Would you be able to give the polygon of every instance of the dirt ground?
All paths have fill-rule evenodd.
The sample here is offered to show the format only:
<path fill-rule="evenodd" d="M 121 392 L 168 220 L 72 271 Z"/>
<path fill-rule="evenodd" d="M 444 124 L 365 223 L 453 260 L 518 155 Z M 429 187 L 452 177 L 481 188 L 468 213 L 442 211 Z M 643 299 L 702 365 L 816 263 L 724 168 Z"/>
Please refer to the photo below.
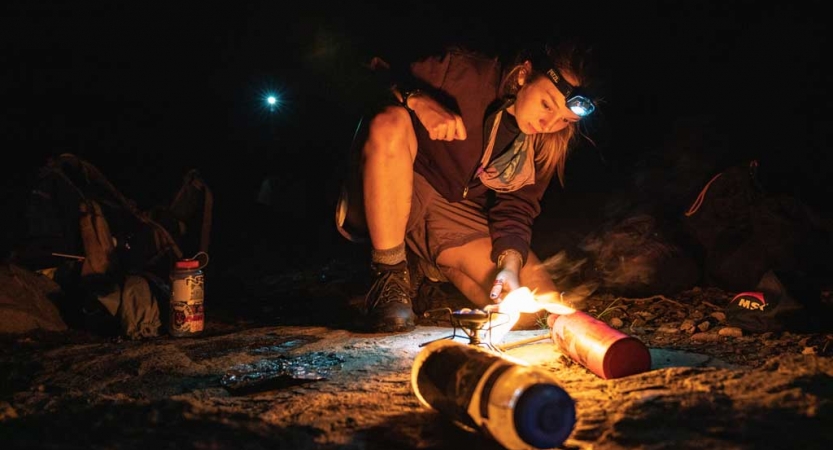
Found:
<path fill-rule="evenodd" d="M 456 334 L 461 344 L 469 341 L 442 318 L 425 319 L 413 332 L 390 335 L 366 334 L 350 329 L 358 311 L 357 294 L 362 288 L 350 271 L 351 263 L 335 260 L 320 271 L 271 273 L 240 260 L 241 268 L 211 274 L 207 277 L 206 332 L 197 338 L 159 337 L 133 341 L 97 336 L 77 330 L 4 336 L 0 360 L 3 376 L 0 404 L 0 437 L 4 448 L 85 449 L 169 448 L 174 449 L 382 449 L 501 448 L 491 438 L 456 427 L 449 418 L 420 404 L 409 381 L 413 362 L 423 343 Z M 558 350 L 543 325 L 510 332 L 498 345 L 541 336 L 536 342 L 507 349 L 506 353 L 553 371 L 576 404 L 577 422 L 563 449 L 829 449 L 833 439 L 833 334 L 746 333 L 724 326 L 722 308 L 732 296 L 720 290 L 695 288 L 673 296 L 632 298 L 598 295 L 587 300 L 584 310 L 648 345 L 653 365 L 647 372 L 605 381 Z M 431 307 L 461 308 L 465 302 L 440 285 L 428 299 Z"/>

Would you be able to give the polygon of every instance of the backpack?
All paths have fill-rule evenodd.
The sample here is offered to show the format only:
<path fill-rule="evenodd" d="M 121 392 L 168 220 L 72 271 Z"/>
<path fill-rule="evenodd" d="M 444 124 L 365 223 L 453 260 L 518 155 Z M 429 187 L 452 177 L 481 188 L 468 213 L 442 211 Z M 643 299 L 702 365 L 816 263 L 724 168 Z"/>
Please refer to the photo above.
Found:
<path fill-rule="evenodd" d="M 757 176 L 758 162 L 754 161 L 731 167 L 715 175 L 707 182 L 683 217 L 683 225 L 699 246 L 703 259 L 704 280 L 706 284 L 737 293 L 727 308 L 727 319 L 729 323 L 752 332 L 789 330 L 799 332 L 817 328 L 817 318 L 821 296 L 821 287 L 833 273 L 830 257 L 833 246 L 833 237 L 813 210 L 798 199 L 788 195 L 768 193 Z"/>
<path fill-rule="evenodd" d="M 12 260 L 32 270 L 57 268 L 55 279 L 76 302 L 67 323 L 101 330 L 113 327 L 130 338 L 155 336 L 160 325 L 158 300 L 167 301 L 169 271 L 175 261 L 184 257 L 184 248 L 196 253 L 207 251 L 210 232 L 213 195 L 196 170 L 189 171 L 170 205 L 143 211 L 131 200 L 126 197 L 92 164 L 70 153 L 64 153 L 47 161 L 40 171 L 29 198 L 25 214 L 26 230 L 23 241 L 13 253 Z"/>

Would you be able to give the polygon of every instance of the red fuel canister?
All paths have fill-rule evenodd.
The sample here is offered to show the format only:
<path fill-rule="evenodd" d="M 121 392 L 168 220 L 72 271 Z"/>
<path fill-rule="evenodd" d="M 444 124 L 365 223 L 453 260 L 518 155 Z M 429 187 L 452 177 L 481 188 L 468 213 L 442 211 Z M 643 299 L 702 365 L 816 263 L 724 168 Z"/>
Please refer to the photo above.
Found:
<path fill-rule="evenodd" d="M 551 336 L 554 343 L 573 360 L 578 362 L 598 376 L 605 379 L 619 378 L 648 371 L 651 367 L 651 358 L 649 350 L 639 339 L 624 333 L 581 311 L 576 311 L 570 314 L 558 315 L 552 323 Z"/>

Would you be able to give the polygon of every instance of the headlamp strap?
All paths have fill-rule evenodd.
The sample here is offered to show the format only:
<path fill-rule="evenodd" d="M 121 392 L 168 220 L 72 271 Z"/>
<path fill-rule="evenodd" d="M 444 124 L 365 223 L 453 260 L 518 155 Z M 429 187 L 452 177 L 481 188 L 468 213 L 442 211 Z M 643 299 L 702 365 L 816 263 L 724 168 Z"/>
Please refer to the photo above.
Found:
<path fill-rule="evenodd" d="M 565 99 L 569 99 L 575 87 L 568 83 L 558 71 L 555 68 L 551 67 L 544 72 L 551 80 L 555 85 L 558 90 L 564 95 Z"/>

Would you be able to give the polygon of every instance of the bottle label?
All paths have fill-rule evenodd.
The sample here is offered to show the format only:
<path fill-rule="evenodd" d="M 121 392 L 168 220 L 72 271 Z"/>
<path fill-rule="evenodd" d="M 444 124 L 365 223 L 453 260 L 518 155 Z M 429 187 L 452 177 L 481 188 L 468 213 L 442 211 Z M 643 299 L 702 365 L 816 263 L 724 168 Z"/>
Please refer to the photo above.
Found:
<path fill-rule="evenodd" d="M 473 348 L 461 345 L 441 348 L 425 360 L 419 372 L 417 379 L 418 388 L 425 401 L 435 409 L 455 420 L 460 424 L 470 429 L 475 429 L 478 425 L 468 413 L 468 409 L 475 395 L 479 382 L 495 363 L 508 364 L 499 357 L 484 351 L 477 351 Z"/>
<path fill-rule="evenodd" d="M 172 301 L 202 301 L 204 296 L 204 274 L 200 273 L 196 273 L 196 274 L 184 276 L 179 276 L 174 278 L 172 284 Z"/>
<path fill-rule="evenodd" d="M 176 273 L 172 280 L 172 290 L 170 304 L 170 326 L 171 334 L 179 336 L 200 333 L 204 328 L 204 274 L 200 272 L 186 275 Z"/>
<path fill-rule="evenodd" d="M 197 333 L 203 331 L 204 325 L 203 301 L 198 301 L 187 302 L 179 301 L 171 301 L 171 329 L 174 334 L 182 334 Z"/>

